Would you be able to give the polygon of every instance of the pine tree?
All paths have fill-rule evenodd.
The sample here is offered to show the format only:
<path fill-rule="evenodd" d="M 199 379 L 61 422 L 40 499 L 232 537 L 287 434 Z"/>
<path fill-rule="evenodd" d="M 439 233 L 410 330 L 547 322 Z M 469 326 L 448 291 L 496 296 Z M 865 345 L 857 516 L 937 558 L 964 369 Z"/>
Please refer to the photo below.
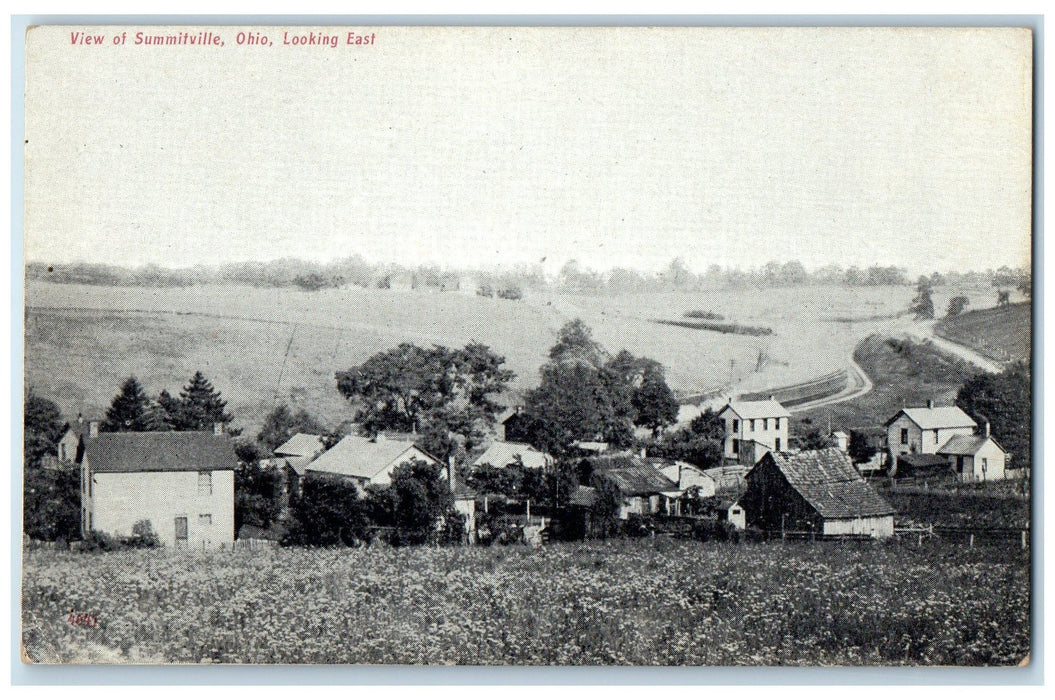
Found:
<path fill-rule="evenodd" d="M 107 409 L 106 416 L 102 429 L 109 432 L 138 432 L 145 431 L 150 429 L 149 415 L 150 403 L 142 387 L 134 376 L 130 376 L 122 385 L 120 392 L 112 399 L 111 406 Z"/>
<path fill-rule="evenodd" d="M 225 412 L 226 402 L 221 399 L 221 395 L 204 376 L 201 371 L 197 371 L 188 385 L 180 392 L 178 413 L 171 417 L 174 430 L 212 430 L 216 423 L 228 424 L 233 417 Z"/>

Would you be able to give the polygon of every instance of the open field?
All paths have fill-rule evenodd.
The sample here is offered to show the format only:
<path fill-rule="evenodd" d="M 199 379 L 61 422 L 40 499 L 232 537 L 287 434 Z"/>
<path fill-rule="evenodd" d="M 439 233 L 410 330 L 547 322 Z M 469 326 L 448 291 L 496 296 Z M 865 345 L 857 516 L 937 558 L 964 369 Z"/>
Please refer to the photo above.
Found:
<path fill-rule="evenodd" d="M 623 348 L 658 360 L 668 368 L 668 380 L 676 390 L 690 394 L 728 385 L 731 376 L 737 391 L 756 391 L 813 379 L 844 368 L 856 343 L 867 334 L 899 327 L 898 318 L 847 323 L 836 318 L 887 316 L 906 307 L 914 291 L 909 287 L 807 287 L 784 289 L 733 289 L 708 292 L 596 296 L 538 293 L 517 302 L 458 294 L 352 288 L 308 293 L 296 289 L 223 286 L 156 288 L 65 285 L 30 280 L 26 288 L 26 381 L 43 395 L 56 401 L 66 416 L 101 414 L 125 377 L 134 373 L 151 393 L 177 390 L 200 368 L 225 395 L 238 424 L 253 431 L 277 399 L 305 408 L 333 424 L 350 417 L 350 410 L 336 390 L 333 374 L 403 341 L 460 346 L 474 339 L 492 346 L 518 375 L 515 390 L 532 386 L 559 327 L 578 316 L 593 328 L 596 338 L 613 352 Z M 679 319 L 686 310 L 709 308 L 736 323 L 774 328 L 773 336 L 749 337 L 655 324 L 653 318 Z"/>
<path fill-rule="evenodd" d="M 970 348 L 990 359 L 1000 362 L 1024 360 L 1029 361 L 1031 354 L 1032 324 L 1032 305 L 1026 301 L 1005 307 L 998 307 L 968 311 L 955 317 L 944 319 L 935 324 L 935 334 Z"/>
<path fill-rule="evenodd" d="M 204 555 L 141 551 L 97 555 L 29 549 L 24 555 L 23 654 L 34 661 L 111 661 L 295 663 L 805 665 L 1013 665 L 1029 654 L 1029 558 L 1017 548 L 890 543 L 827 543 L 705 544 L 660 539 L 550 546 L 536 551 L 519 548 L 280 550 Z M 97 627 L 70 623 L 70 612 L 94 615 Z"/>

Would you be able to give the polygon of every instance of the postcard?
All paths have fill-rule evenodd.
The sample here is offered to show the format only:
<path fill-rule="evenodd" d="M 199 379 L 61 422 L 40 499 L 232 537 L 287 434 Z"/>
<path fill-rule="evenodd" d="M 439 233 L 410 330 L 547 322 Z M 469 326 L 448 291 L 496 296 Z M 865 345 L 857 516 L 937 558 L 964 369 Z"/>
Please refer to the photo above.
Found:
<path fill-rule="evenodd" d="M 1033 37 L 1030 28 L 785 27 L 225 26 L 34 26 L 26 32 L 24 259 L 24 424 L 21 645 L 25 664 L 360 664 L 560 666 L 1012 666 L 1028 664 L 1031 652 Z"/>

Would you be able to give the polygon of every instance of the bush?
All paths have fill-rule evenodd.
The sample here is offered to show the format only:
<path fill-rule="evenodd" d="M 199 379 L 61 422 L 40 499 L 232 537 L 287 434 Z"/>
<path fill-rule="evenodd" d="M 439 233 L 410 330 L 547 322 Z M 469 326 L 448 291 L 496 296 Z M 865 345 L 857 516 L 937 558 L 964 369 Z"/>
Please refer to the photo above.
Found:
<path fill-rule="evenodd" d="M 123 543 L 132 548 L 155 548 L 161 545 L 159 538 L 152 528 L 152 523 L 148 520 L 144 519 L 136 522 L 132 528 L 132 533 L 131 537 L 121 539 Z"/>
<path fill-rule="evenodd" d="M 701 542 L 718 541 L 739 541 L 741 537 L 740 531 L 727 521 L 705 518 L 695 522 L 693 528 L 693 538 Z"/>
<path fill-rule="evenodd" d="M 517 300 L 522 299 L 523 295 L 521 288 L 515 285 L 500 289 L 497 293 L 497 296 L 502 299 L 513 300 Z"/>

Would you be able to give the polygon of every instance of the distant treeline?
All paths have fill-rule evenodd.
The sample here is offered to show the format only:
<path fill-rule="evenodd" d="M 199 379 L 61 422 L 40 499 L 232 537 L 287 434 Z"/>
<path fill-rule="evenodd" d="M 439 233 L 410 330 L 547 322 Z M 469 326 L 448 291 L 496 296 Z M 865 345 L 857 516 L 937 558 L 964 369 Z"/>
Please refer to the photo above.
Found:
<path fill-rule="evenodd" d="M 520 290 L 547 290 L 600 294 L 614 294 L 703 290 L 724 287 L 790 287 L 816 284 L 858 286 L 905 285 L 919 283 L 909 278 L 904 267 L 875 265 L 865 268 L 830 265 L 809 271 L 799 261 L 770 262 L 759 268 L 743 269 L 711 265 L 702 274 L 691 271 L 679 257 L 658 273 L 619 267 L 603 272 L 585 268 L 577 260 L 569 260 L 556 275 L 547 275 L 540 265 L 522 265 L 499 271 L 461 270 L 429 265 L 412 267 L 368 262 L 359 255 L 324 263 L 287 258 L 266 262 L 248 262 L 175 269 L 151 265 L 135 268 L 93 263 L 54 264 L 27 263 L 27 279 L 69 283 L 118 286 L 183 287 L 204 284 L 236 284 L 263 287 L 298 287 L 309 291 L 333 287 L 356 286 L 366 288 L 423 289 L 499 295 L 505 289 L 515 298 Z M 996 270 L 935 273 L 924 277 L 933 285 L 979 285 L 1014 288 L 1031 279 L 1029 269 L 1002 267 Z"/>

